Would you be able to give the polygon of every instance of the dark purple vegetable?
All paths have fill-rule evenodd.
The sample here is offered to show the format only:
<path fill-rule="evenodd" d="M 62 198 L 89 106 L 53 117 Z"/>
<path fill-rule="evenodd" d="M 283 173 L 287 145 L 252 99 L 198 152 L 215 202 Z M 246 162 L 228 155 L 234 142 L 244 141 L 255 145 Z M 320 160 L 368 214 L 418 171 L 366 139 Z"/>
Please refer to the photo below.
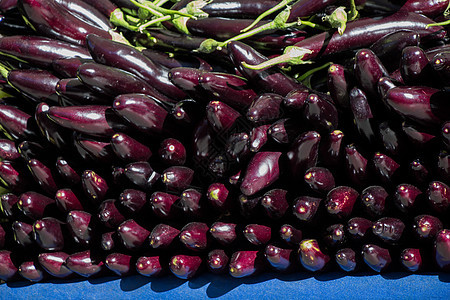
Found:
<path fill-rule="evenodd" d="M 0 171 L 1 185 L 6 188 L 14 192 L 20 193 L 24 191 L 30 184 L 30 179 L 26 176 L 25 169 L 21 168 L 21 165 L 5 160 L 0 161 Z"/>
<path fill-rule="evenodd" d="M 150 257 L 144 256 L 140 257 L 139 257 L 136 263 L 136 269 L 139 274 L 144 276 L 151 277 L 158 276 L 164 268 L 161 266 L 160 257 L 158 256 L 152 256 Z"/>
<path fill-rule="evenodd" d="M 291 118 L 283 118 L 285 119 L 280 119 L 271 125 L 267 131 L 267 134 L 276 142 L 282 144 L 291 144 L 299 134 L 301 131 L 301 126 L 297 119 Z"/>
<path fill-rule="evenodd" d="M 431 181 L 426 192 L 428 202 L 434 210 L 441 213 L 445 212 L 450 205 L 450 187 L 444 183 L 439 181 Z"/>
<path fill-rule="evenodd" d="M 251 122 L 256 123 L 264 123 L 274 121 L 280 117 L 281 113 L 281 104 L 283 101 L 283 97 L 276 94 L 266 93 L 260 95 L 256 97 L 247 112 L 247 117 Z"/>
<path fill-rule="evenodd" d="M 55 0 L 56 4 L 57 3 L 65 9 L 71 14 L 75 16 L 85 22 L 89 24 L 97 27 L 106 31 L 112 30 L 113 28 L 112 24 L 109 21 L 109 17 L 107 17 L 100 12 L 94 7 L 89 4 L 88 1 L 76 0 Z"/>
<path fill-rule="evenodd" d="M 281 226 L 279 233 L 280 234 L 280 238 L 290 245 L 297 245 L 301 242 L 302 238 L 302 231 L 299 229 L 297 229 L 291 225 L 287 224 Z"/>
<path fill-rule="evenodd" d="M 256 224 L 249 224 L 244 228 L 243 233 L 245 238 L 251 243 L 255 245 L 260 245 L 267 244 L 271 238 L 271 228 L 267 226 Z"/>
<path fill-rule="evenodd" d="M 372 228 L 373 224 L 373 222 L 367 219 L 359 217 L 354 217 L 347 222 L 347 230 L 353 238 L 358 239 L 365 237 L 368 232 L 370 232 L 371 231 L 367 231 Z"/>
<path fill-rule="evenodd" d="M 384 154 L 378 152 L 374 154 L 374 156 L 372 160 L 373 164 L 375 167 L 375 171 L 382 181 L 388 183 L 392 182 L 395 176 L 395 172 L 400 166 L 398 163 L 388 156 Z"/>
<path fill-rule="evenodd" d="M 292 145 L 290 150 L 286 153 L 288 160 L 290 164 L 291 173 L 295 179 L 301 180 L 308 169 L 315 166 L 317 162 L 318 157 L 319 143 L 321 139 L 320 134 L 314 131 L 310 131 L 300 134 L 297 138 Z"/>
<path fill-rule="evenodd" d="M 11 193 L 6 193 L 0 196 L 0 208 L 2 212 L 6 217 L 10 217 L 14 216 L 17 207 L 16 203 L 19 201 L 19 197 Z"/>
<path fill-rule="evenodd" d="M 59 102 L 62 106 L 79 105 L 104 104 L 109 104 L 110 100 L 105 97 L 101 97 L 94 92 L 87 86 L 81 82 L 78 78 L 68 78 L 59 80 L 55 88 L 55 90 L 59 97 Z"/>
<path fill-rule="evenodd" d="M 359 194 L 356 190 L 350 187 L 346 186 L 340 186 L 333 189 L 328 193 L 325 205 L 327 210 L 329 214 L 335 215 L 339 218 L 344 218 L 348 217 L 351 213 L 354 205 Z"/>
<path fill-rule="evenodd" d="M 316 214 L 322 199 L 308 196 L 300 196 L 294 200 L 293 212 L 296 217 L 301 220 L 306 222 L 310 222 L 314 217 Z"/>
<path fill-rule="evenodd" d="M 265 0 L 256 2 L 251 0 L 216 0 L 209 3 L 201 9 L 212 17 L 242 18 L 256 18 L 262 13 L 279 3 L 278 1 L 270 0 Z"/>
<path fill-rule="evenodd" d="M 196 251 L 203 250 L 207 248 L 208 242 L 207 235 L 209 228 L 206 223 L 196 222 L 191 222 L 184 226 L 181 230 L 179 237 L 180 240 L 188 249 Z"/>
<path fill-rule="evenodd" d="M 274 189 L 265 193 L 261 200 L 261 204 L 270 218 L 277 219 L 281 218 L 285 214 L 289 207 L 289 204 L 287 200 L 286 193 L 287 195 L 287 190 L 281 189 Z"/>
<path fill-rule="evenodd" d="M 12 161 L 20 157 L 22 157 L 21 156 L 14 142 L 10 140 L 4 139 L 0 139 L 0 158 L 3 160 L 7 160 Z"/>
<path fill-rule="evenodd" d="M 274 269 L 278 271 L 286 271 L 291 267 L 293 266 L 293 253 L 294 253 L 292 249 L 286 249 L 280 248 L 270 244 L 266 246 L 265 251 L 264 253 L 267 260 Z"/>
<path fill-rule="evenodd" d="M 58 251 L 64 248 L 65 241 L 61 227 L 62 223 L 58 220 L 54 218 L 48 217 L 47 218 L 39 219 L 33 224 L 34 238 L 36 242 L 39 246 L 45 250 L 50 251 Z"/>
<path fill-rule="evenodd" d="M 121 212 L 119 210 L 116 205 L 116 200 L 114 199 L 109 199 L 104 201 L 99 205 L 98 212 L 99 210 L 99 212 L 97 216 L 98 218 L 103 224 L 104 225 L 109 228 L 115 228 L 121 223 L 125 220 L 125 218 Z"/>
<path fill-rule="evenodd" d="M 290 12 L 289 18 L 288 18 L 287 22 L 292 22 L 297 20 L 297 18 L 309 17 L 325 9 L 328 5 L 333 5 L 336 0 L 322 0 L 318 1 L 310 0 L 301 0 L 295 2 L 292 6 Z"/>
<path fill-rule="evenodd" d="M 134 184 L 138 187 L 143 190 L 149 190 L 154 186 L 161 176 L 159 173 L 155 172 L 148 162 L 136 162 L 126 165 L 124 170 L 125 176 Z"/>
<path fill-rule="evenodd" d="M 207 258 L 206 262 L 209 270 L 213 273 L 220 274 L 224 273 L 227 269 L 229 260 L 229 258 L 225 252 L 225 251 L 218 249 L 216 249 L 209 252 Z"/>
<path fill-rule="evenodd" d="M 346 77 L 345 69 L 342 65 L 336 64 L 332 64 L 328 69 L 327 86 L 330 92 L 330 95 L 334 102 L 339 108 L 344 109 L 349 107 L 348 96 L 349 98 L 349 81 Z"/>
<path fill-rule="evenodd" d="M 305 239 L 300 243 L 299 252 L 300 260 L 303 267 L 309 271 L 314 272 L 322 270 L 330 260 L 330 257 L 322 252 L 317 241 L 313 239 Z"/>
<path fill-rule="evenodd" d="M 325 229 L 325 233 L 324 240 L 326 244 L 330 247 L 339 247 L 344 245 L 346 241 L 346 237 L 343 224 L 335 224 L 331 225 Z"/>
<path fill-rule="evenodd" d="M 68 212 L 72 210 L 83 210 L 83 206 L 82 205 L 77 197 L 71 189 L 65 188 L 67 189 L 61 189 L 56 192 L 55 198 L 58 208 L 64 212 Z"/>
<path fill-rule="evenodd" d="M 412 272 L 416 272 L 421 269 L 422 265 L 422 259 L 421 254 L 419 249 L 411 248 L 406 248 L 401 252 L 400 257 L 401 264 L 409 271 Z"/>
<path fill-rule="evenodd" d="M 365 263 L 373 270 L 377 272 L 381 272 L 388 267 L 392 260 L 388 249 L 385 249 L 373 244 L 365 244 L 362 249 L 362 255 Z"/>
<path fill-rule="evenodd" d="M 132 263 L 132 256 L 120 253 L 110 253 L 105 259 L 105 263 L 106 267 L 115 273 L 119 276 L 125 276 L 130 274 L 134 272 L 134 268 L 131 267 Z"/>
<path fill-rule="evenodd" d="M 181 279 L 189 279 L 195 276 L 199 270 L 202 263 L 201 257 L 197 256 L 180 255 L 176 255 L 171 258 L 169 263 L 169 267 L 172 273 L 177 277 Z"/>
<path fill-rule="evenodd" d="M 229 267 L 229 273 L 232 277 L 237 278 L 241 278 L 249 276 L 255 273 L 261 269 L 261 263 L 259 260 L 259 251 L 238 251 L 233 253 L 230 260 Z"/>
<path fill-rule="evenodd" d="M 250 146 L 250 150 L 253 152 L 259 152 L 259 151 L 264 145 L 267 142 L 268 138 L 268 131 L 270 127 L 270 125 L 260 125 L 262 126 L 254 127 L 250 133 L 250 140 L 249 142 Z"/>
<path fill-rule="evenodd" d="M 194 216 L 198 216 L 202 214 L 202 206 L 201 202 L 202 198 L 202 193 L 196 190 L 191 188 L 192 189 L 187 189 L 183 191 L 181 195 L 179 204 L 181 208 L 186 214 Z"/>
<path fill-rule="evenodd" d="M 120 195 L 119 200 L 120 204 L 130 212 L 133 213 L 140 211 L 143 207 L 147 201 L 145 192 L 139 190 L 131 189 L 125 189 Z"/>
<path fill-rule="evenodd" d="M 0 250 L 0 279 L 7 281 L 15 276 L 18 270 L 11 260 L 11 256 L 12 252 L 7 250 Z"/>
<path fill-rule="evenodd" d="M 111 249 L 115 248 L 116 240 L 116 232 L 112 231 L 114 232 L 111 232 L 103 233 L 101 237 L 101 242 L 100 242 L 102 250 L 108 251 L 113 250 Z"/>
<path fill-rule="evenodd" d="M 169 247 L 174 239 L 180 234 L 180 230 L 177 229 L 171 226 L 164 224 L 157 224 L 153 229 L 149 236 L 150 246 L 153 248 L 165 248 Z"/>
<path fill-rule="evenodd" d="M 85 63 L 89 62 L 93 62 L 93 61 L 88 55 L 88 58 L 73 57 L 71 58 L 61 58 L 53 60 L 51 64 L 52 68 L 56 73 L 64 78 L 76 78 L 77 76 L 77 71 L 80 66 Z"/>
<path fill-rule="evenodd" d="M 438 232 L 443 229 L 443 225 L 442 223 L 437 217 L 429 215 L 419 215 L 414 218 L 414 222 L 412 226 L 414 231 L 414 232 L 419 239 L 434 239 Z"/>
<path fill-rule="evenodd" d="M 450 265 L 450 230 L 446 229 L 442 229 L 437 235 L 434 242 L 435 258 L 436 262 L 440 268 L 446 271 L 449 269 Z"/>
<path fill-rule="evenodd" d="M 212 128 L 219 132 L 224 132 L 231 128 L 240 116 L 239 112 L 238 112 L 226 104 L 219 101 L 210 101 L 206 107 L 206 116 Z"/>
<path fill-rule="evenodd" d="M 240 189 L 246 196 L 250 196 L 265 188 L 269 186 L 277 180 L 279 176 L 279 160 L 282 153 L 280 152 L 258 152 L 252 159 L 249 164 L 247 168 L 246 174 L 241 185 Z"/>
<path fill-rule="evenodd" d="M 370 214 L 380 216 L 384 213 L 386 200 L 389 195 L 385 189 L 381 186 L 369 186 L 362 191 L 361 196 L 361 200 L 363 204 L 367 210 Z"/>
<path fill-rule="evenodd" d="M 123 133 L 117 133 L 111 137 L 111 146 L 115 154 L 122 159 L 129 162 L 138 161 L 147 161 L 151 157 L 152 153 L 150 149 L 136 140 Z"/>
<path fill-rule="evenodd" d="M 97 261 L 92 255 L 90 250 L 86 250 L 86 251 L 75 253 L 68 256 L 65 262 L 65 266 L 71 271 L 83 277 L 89 277 L 94 275 L 101 271 L 103 267 L 104 263 L 101 261 Z"/>
<path fill-rule="evenodd" d="M 192 169 L 186 167 L 180 166 L 173 166 L 163 171 L 162 177 L 162 181 L 168 190 L 177 191 L 181 191 L 189 187 L 193 179 L 194 173 Z"/>
<path fill-rule="evenodd" d="M 28 114 L 15 107 L 10 106 L 6 105 L 0 105 L 0 124 L 2 128 L 2 132 L 11 140 L 19 140 L 31 138 L 32 139 L 35 134 L 32 127 L 30 126 L 32 121 L 32 117 Z"/>
<path fill-rule="evenodd" d="M 399 218 L 384 217 L 373 223 L 372 230 L 374 235 L 385 241 L 390 242 L 396 242 L 400 239 L 405 228 L 405 224 Z"/>
<path fill-rule="evenodd" d="M 171 165 L 183 165 L 186 160 L 186 150 L 184 146 L 181 142 L 176 139 L 172 138 L 167 138 L 161 142 L 158 152 L 160 157 L 166 164 Z"/>
<path fill-rule="evenodd" d="M 335 259 L 341 269 L 347 272 L 352 272 L 353 270 L 354 272 L 357 267 L 356 255 L 355 251 L 350 248 L 344 248 L 336 252 Z"/>
<path fill-rule="evenodd" d="M 405 212 L 412 211 L 410 210 L 414 207 L 416 200 L 416 199 L 422 192 L 416 187 L 410 184 L 401 184 L 396 187 L 394 202 L 401 211 Z"/>
<path fill-rule="evenodd" d="M 126 220 L 117 227 L 117 232 L 122 241 L 124 246 L 128 249 L 137 249 L 141 247 L 144 243 L 150 234 L 150 232 L 141 226 L 133 220 Z"/>
<path fill-rule="evenodd" d="M 167 193 L 161 192 L 156 192 L 151 195 L 150 199 L 150 203 L 153 211 L 156 215 L 162 218 L 167 218 L 173 216 L 174 203 L 179 199 L 179 197 L 175 195 Z"/>
<path fill-rule="evenodd" d="M 92 202 L 97 203 L 101 202 L 105 196 L 109 188 L 107 184 L 106 180 L 92 170 L 85 170 L 82 175 L 82 184 L 84 192 L 89 197 Z"/>
<path fill-rule="evenodd" d="M 15 242 L 20 245 L 23 246 L 27 246 L 32 245 L 34 241 L 33 234 L 33 226 L 24 222 L 16 221 L 12 223 L 12 230 L 14 237 Z"/>
<path fill-rule="evenodd" d="M 367 93 L 371 95 L 376 95 L 378 82 L 380 78 L 388 76 L 388 72 L 382 64 L 378 57 L 369 49 L 362 49 L 357 52 L 355 59 L 354 72 L 359 84 L 363 90 Z"/>
<path fill-rule="evenodd" d="M 327 168 L 319 167 L 312 167 L 306 171 L 304 178 L 305 181 L 313 191 L 321 193 L 327 193 L 335 187 L 335 181 L 332 173 Z"/>
<path fill-rule="evenodd" d="M 64 278 L 72 274 L 72 271 L 68 269 L 65 265 L 65 261 L 70 256 L 64 252 L 52 252 L 44 253 L 46 252 L 38 254 L 38 262 L 47 273 L 54 277 L 60 278 Z"/>
<path fill-rule="evenodd" d="M 404 3 L 400 9 L 400 11 L 414 12 L 425 15 L 429 17 L 434 17 L 442 13 L 446 9 L 448 5 L 447 1 L 433 0 L 409 0 Z"/>
<path fill-rule="evenodd" d="M 47 197 L 39 193 L 30 191 L 25 193 L 21 194 L 17 203 L 20 210 L 27 216 L 34 220 L 42 218 L 47 207 L 55 203 L 55 200 Z"/>
<path fill-rule="evenodd" d="M 374 129 L 372 126 L 372 124 L 374 117 L 370 108 L 366 94 L 361 90 L 355 87 L 351 90 L 349 95 L 350 105 L 353 115 L 355 124 L 357 128 L 359 133 L 364 139 L 365 142 L 374 143 L 375 137 Z M 373 90 L 375 90 L 377 86 L 373 86 Z M 372 92 L 375 93 L 375 91 Z"/>
<path fill-rule="evenodd" d="M 36 159 L 30 159 L 28 162 L 28 167 L 32 175 L 41 188 L 49 194 L 54 195 L 58 189 L 57 183 L 56 183 L 52 173 L 51 169 L 49 168 L 40 161 Z"/>
<path fill-rule="evenodd" d="M 44 279 L 44 273 L 41 269 L 39 265 L 38 265 L 33 261 L 25 261 L 19 266 L 18 271 L 19 275 L 20 275 L 24 278 L 32 282 L 38 282 Z"/>
<path fill-rule="evenodd" d="M 433 79 L 436 80 L 433 75 L 430 63 L 424 51 L 420 48 L 416 46 L 410 46 L 403 49 L 401 58 L 400 63 L 400 70 L 402 78 L 405 84 L 410 85 L 419 85 L 421 86 L 429 84 L 433 82 Z"/>
<path fill-rule="evenodd" d="M 211 225 L 211 227 L 209 231 L 213 238 L 217 240 L 220 244 L 226 245 L 230 244 L 236 239 L 237 235 L 235 229 L 236 231 L 236 224 L 231 223 L 215 222 L 215 223 Z"/>
<path fill-rule="evenodd" d="M 307 99 L 305 103 L 305 107 L 303 113 L 306 120 L 315 128 L 321 129 L 331 133 L 334 130 L 338 127 L 338 113 L 336 108 L 333 103 L 329 101 L 321 95 L 315 94 L 310 94 Z"/>

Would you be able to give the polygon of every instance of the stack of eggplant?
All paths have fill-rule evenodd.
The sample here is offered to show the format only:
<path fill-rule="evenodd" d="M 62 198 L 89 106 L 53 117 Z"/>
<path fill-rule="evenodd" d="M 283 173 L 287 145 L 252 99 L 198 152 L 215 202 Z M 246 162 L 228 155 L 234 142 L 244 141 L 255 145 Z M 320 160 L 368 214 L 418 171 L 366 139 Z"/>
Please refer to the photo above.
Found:
<path fill-rule="evenodd" d="M 0 24 L 0 182 L 3 187 L 0 198 L 0 279 L 6 281 L 27 279 L 35 283 L 45 279 L 139 274 L 153 277 L 169 273 L 186 280 L 205 271 L 243 277 L 260 272 L 395 271 L 422 272 L 450 271 L 450 48 L 447 35 L 450 1 L 406 0 L 214 0 L 210 1 L 124 0 L 2 0 Z"/>

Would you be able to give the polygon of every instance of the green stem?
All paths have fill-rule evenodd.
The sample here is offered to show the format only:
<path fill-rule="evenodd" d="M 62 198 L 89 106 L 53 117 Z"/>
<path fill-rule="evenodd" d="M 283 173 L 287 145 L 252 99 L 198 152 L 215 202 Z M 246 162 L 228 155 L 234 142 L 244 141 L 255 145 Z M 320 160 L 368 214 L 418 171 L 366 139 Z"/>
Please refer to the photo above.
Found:
<path fill-rule="evenodd" d="M 348 15 L 349 18 L 347 19 L 350 21 L 352 21 L 356 19 L 359 13 L 358 12 L 356 7 L 355 0 L 350 0 L 350 11 Z"/>
<path fill-rule="evenodd" d="M 175 10 L 166 9 L 158 6 L 149 1 L 146 1 L 142 4 L 134 0 L 130 0 L 132 3 L 143 9 L 147 10 L 154 15 L 158 17 L 161 17 L 165 15 L 175 15 L 182 16 L 190 18 L 195 18 L 193 15 L 182 12 Z"/>
<path fill-rule="evenodd" d="M 437 23 L 428 24 L 426 25 L 426 29 L 430 28 L 428 27 L 439 26 L 445 26 L 450 24 L 450 20 L 446 20 L 448 21 L 445 21 Z"/>
<path fill-rule="evenodd" d="M 157 6 L 161 6 L 168 2 L 170 0 L 156 0 L 152 3 Z"/>
<path fill-rule="evenodd" d="M 127 21 L 128 21 L 136 24 L 142 21 L 140 19 L 129 15 L 125 15 L 126 22 Z"/>
<path fill-rule="evenodd" d="M 269 15 L 283 8 L 283 7 L 288 5 L 293 0 L 282 0 L 280 3 L 269 9 L 261 14 L 248 26 L 242 30 L 241 31 L 241 32 L 245 32 L 251 29 L 252 28 L 259 22 L 264 18 Z"/>
<path fill-rule="evenodd" d="M 309 61 L 303 61 L 303 57 L 307 54 L 311 54 L 313 52 L 307 49 L 295 46 L 287 46 L 283 54 L 271 59 L 257 65 L 250 65 L 245 62 L 242 62 L 242 65 L 246 68 L 254 70 L 260 70 L 274 66 L 283 63 L 287 63 L 293 65 L 312 63 Z"/>
<path fill-rule="evenodd" d="M 153 19 L 139 26 L 138 29 L 141 32 L 147 28 L 155 24 L 160 23 L 162 22 L 171 20 L 173 18 L 170 16 L 164 16 L 159 18 Z"/>
<path fill-rule="evenodd" d="M 138 27 L 130 25 L 125 19 L 125 16 L 123 12 L 120 8 L 118 8 L 111 14 L 110 19 L 110 21 L 112 24 L 126 28 L 132 31 L 136 31 Z"/>
<path fill-rule="evenodd" d="M 319 29 L 324 31 L 328 31 L 330 29 L 326 27 L 315 23 L 313 23 L 309 21 L 301 21 L 301 25 L 309 26 L 310 27 Z"/>
<path fill-rule="evenodd" d="M 145 5 L 141 4 L 141 3 L 134 0 L 130 0 L 130 2 L 134 4 L 138 7 L 149 12 L 153 15 L 158 17 L 162 17 L 163 15 L 163 14 Z"/>
<path fill-rule="evenodd" d="M 3 78 L 7 80 L 8 76 L 10 72 L 10 71 L 5 65 L 0 63 L 0 74 Z"/>
<path fill-rule="evenodd" d="M 318 71 L 319 71 L 328 67 L 334 63 L 331 62 L 329 62 L 321 66 L 311 69 L 300 76 L 296 77 L 298 76 L 294 77 L 299 81 L 301 82 L 301 81 L 305 80 L 305 79 Z"/>

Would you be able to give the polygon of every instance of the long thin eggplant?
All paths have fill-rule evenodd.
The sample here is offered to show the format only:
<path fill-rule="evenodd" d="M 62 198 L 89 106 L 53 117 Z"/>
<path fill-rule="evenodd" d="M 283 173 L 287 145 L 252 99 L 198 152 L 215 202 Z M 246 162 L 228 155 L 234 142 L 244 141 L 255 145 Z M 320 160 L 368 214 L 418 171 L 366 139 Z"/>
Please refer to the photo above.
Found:
<path fill-rule="evenodd" d="M 113 27 L 106 16 L 101 13 L 94 7 L 90 5 L 86 2 L 81 0 L 53 0 L 57 3 L 64 8 L 73 15 L 88 23 L 92 25 L 100 28 L 107 31 L 113 29 Z"/>
<path fill-rule="evenodd" d="M 258 1 L 250 0 L 213 0 L 201 9 L 211 17 L 243 18 L 255 18 L 259 16 L 259 15 L 280 3 L 276 0 L 262 0 Z"/>

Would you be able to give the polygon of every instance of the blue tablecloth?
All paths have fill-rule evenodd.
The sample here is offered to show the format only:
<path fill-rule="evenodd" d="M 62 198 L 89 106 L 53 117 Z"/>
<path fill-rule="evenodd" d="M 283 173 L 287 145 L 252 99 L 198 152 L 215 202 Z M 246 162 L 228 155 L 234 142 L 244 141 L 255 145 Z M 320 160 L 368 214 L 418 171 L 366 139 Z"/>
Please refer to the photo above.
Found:
<path fill-rule="evenodd" d="M 153 279 L 140 276 L 131 276 L 123 278 L 108 277 L 84 280 L 80 279 L 73 280 L 68 283 L 60 280 L 53 280 L 43 283 L 31 284 L 24 282 L 7 283 L 0 286 L 0 299 L 96 299 L 149 299 L 153 298 L 164 299 L 202 299 L 207 298 L 230 299 L 277 299 L 281 300 L 305 297 L 309 300 L 314 299 L 450 299 L 450 273 L 446 273 L 418 275 L 406 273 L 375 274 L 369 273 L 350 275 L 338 272 L 323 274 L 300 273 L 294 274 L 277 274 L 269 273 L 242 279 L 234 279 L 228 276 L 222 276 L 207 274 L 186 281 L 169 276 Z"/>

